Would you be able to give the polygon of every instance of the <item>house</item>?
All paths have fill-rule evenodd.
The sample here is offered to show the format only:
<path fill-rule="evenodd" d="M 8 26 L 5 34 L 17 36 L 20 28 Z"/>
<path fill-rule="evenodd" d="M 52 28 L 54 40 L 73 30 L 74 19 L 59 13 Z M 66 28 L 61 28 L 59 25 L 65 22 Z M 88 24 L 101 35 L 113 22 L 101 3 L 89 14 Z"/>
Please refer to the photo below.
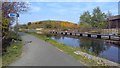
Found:
<path fill-rule="evenodd" d="M 120 15 L 115 15 L 117 16 L 112 16 L 107 19 L 109 24 L 108 27 L 109 28 L 120 28 Z"/>

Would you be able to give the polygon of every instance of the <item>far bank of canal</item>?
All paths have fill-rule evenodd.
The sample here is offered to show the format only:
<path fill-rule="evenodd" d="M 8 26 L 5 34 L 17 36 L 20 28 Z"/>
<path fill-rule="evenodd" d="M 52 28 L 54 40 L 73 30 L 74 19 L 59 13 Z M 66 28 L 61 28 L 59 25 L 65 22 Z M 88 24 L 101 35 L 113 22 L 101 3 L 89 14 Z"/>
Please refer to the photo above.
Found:
<path fill-rule="evenodd" d="M 111 61 L 115 62 L 120 63 L 119 56 L 119 51 L 120 47 L 118 45 L 112 44 L 100 39 L 96 39 L 81 37 L 74 37 L 59 35 L 55 35 L 51 37 L 52 39 L 64 44 L 68 45 L 69 46 L 80 48 L 92 53 L 100 57 L 105 58 Z"/>

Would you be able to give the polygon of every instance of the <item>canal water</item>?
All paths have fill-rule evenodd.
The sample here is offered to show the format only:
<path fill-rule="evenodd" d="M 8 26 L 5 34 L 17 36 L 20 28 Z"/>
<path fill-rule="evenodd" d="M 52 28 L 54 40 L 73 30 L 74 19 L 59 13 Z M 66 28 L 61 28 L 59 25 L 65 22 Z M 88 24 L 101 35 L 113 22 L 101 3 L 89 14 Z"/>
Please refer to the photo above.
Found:
<path fill-rule="evenodd" d="M 50 37 L 52 38 L 52 39 L 64 44 L 65 44 L 69 46 L 81 48 L 82 49 L 86 49 L 84 50 L 89 51 L 95 54 L 100 57 L 105 58 L 111 61 L 115 62 L 120 63 L 120 59 L 119 61 L 120 57 L 119 59 L 120 55 L 119 57 L 118 52 L 120 48 L 118 45 L 113 44 L 109 43 L 104 40 L 97 39 L 93 39 L 84 37 L 75 37 L 65 36 L 57 35 L 55 36 Z"/>

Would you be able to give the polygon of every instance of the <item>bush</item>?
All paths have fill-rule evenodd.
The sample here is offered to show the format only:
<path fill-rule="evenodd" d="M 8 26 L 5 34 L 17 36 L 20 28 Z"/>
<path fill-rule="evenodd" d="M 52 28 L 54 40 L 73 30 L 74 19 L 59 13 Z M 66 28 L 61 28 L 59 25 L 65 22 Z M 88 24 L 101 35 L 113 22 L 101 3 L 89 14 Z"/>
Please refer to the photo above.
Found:
<path fill-rule="evenodd" d="M 21 41 L 21 38 L 18 36 L 20 35 L 18 35 L 14 32 L 13 31 L 9 31 L 8 33 L 7 31 L 7 34 L 3 40 L 2 41 L 2 50 L 3 54 L 2 52 L 3 55 L 5 51 L 6 53 L 6 49 L 9 45 L 10 46 L 11 43 L 15 41 L 15 39 L 17 41 Z M 13 41 L 13 40 L 14 40 L 14 41 Z"/>
<path fill-rule="evenodd" d="M 90 33 L 95 34 L 101 34 L 101 32 L 100 31 L 94 30 L 95 31 L 90 31 Z"/>
<path fill-rule="evenodd" d="M 90 24 L 86 23 L 80 23 L 80 31 L 83 32 L 87 32 L 91 30 L 92 26 Z"/>

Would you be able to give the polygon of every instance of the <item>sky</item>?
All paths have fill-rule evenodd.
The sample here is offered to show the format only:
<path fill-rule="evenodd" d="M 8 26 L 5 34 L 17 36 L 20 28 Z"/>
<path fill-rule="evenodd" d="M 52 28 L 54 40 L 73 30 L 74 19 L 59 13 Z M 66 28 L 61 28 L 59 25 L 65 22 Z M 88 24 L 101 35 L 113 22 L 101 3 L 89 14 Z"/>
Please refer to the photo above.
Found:
<path fill-rule="evenodd" d="M 32 2 L 119 2 L 119 0 L 1 0 L 4 1 L 13 1 L 17 2 L 15 1 L 19 2 L 23 2 L 27 1 Z"/>
<path fill-rule="evenodd" d="M 56 20 L 67 21 L 75 23 L 78 23 L 79 21 L 80 14 L 81 16 L 84 11 L 89 11 L 92 15 L 92 10 L 97 7 L 99 6 L 102 11 L 102 12 L 107 13 L 109 11 L 114 15 L 118 15 L 118 2 L 30 2 L 30 6 L 29 6 L 30 8 L 28 12 L 22 13 L 20 15 L 19 20 L 20 24 L 25 24 L 29 22 L 33 22 L 45 20 Z"/>

